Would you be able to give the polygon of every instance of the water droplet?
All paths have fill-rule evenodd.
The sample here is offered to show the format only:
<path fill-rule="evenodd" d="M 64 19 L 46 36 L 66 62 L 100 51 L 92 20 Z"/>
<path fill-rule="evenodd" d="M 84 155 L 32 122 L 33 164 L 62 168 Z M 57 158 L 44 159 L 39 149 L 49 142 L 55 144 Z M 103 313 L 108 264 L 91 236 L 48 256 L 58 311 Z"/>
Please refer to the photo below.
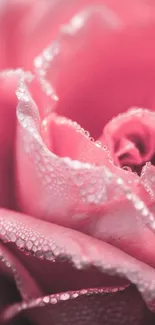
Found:
<path fill-rule="evenodd" d="M 53 100 L 58 101 L 59 101 L 59 98 L 55 93 L 53 94 L 52 95 Z"/>
<path fill-rule="evenodd" d="M 35 64 L 37 68 L 40 68 L 42 65 L 42 58 L 40 56 L 35 59 Z"/>
<path fill-rule="evenodd" d="M 23 248 L 25 243 L 24 242 L 23 240 L 19 238 L 20 239 L 17 239 L 16 243 L 19 248 Z"/>
<path fill-rule="evenodd" d="M 54 257 L 52 251 L 49 251 L 44 253 L 44 257 L 48 260 L 53 260 Z"/>
<path fill-rule="evenodd" d="M 88 293 L 88 290 L 84 289 L 83 289 L 79 292 L 84 295 Z"/>
<path fill-rule="evenodd" d="M 102 147 L 102 143 L 100 141 L 96 141 L 95 144 L 97 147 Z"/>
<path fill-rule="evenodd" d="M 143 201 L 137 200 L 136 200 L 135 204 L 134 204 L 136 209 L 138 210 L 142 210 L 144 208 L 144 204 Z"/>
<path fill-rule="evenodd" d="M 88 137 L 90 136 L 90 133 L 88 131 L 84 131 L 85 136 Z"/>
<path fill-rule="evenodd" d="M 59 248 L 55 248 L 53 251 L 54 256 L 58 257 L 60 254 L 60 249 Z"/>
<path fill-rule="evenodd" d="M 6 230 L 2 227 L 0 227 L 0 232 L 2 236 L 6 235 Z"/>
<path fill-rule="evenodd" d="M 43 254 L 44 253 L 40 250 L 36 252 L 35 256 L 41 259 L 44 257 Z"/>
<path fill-rule="evenodd" d="M 117 182 L 118 185 L 122 185 L 123 184 L 123 180 L 121 178 L 117 178 L 116 182 Z"/>
<path fill-rule="evenodd" d="M 57 303 L 57 299 L 55 298 L 51 298 L 50 300 L 51 304 L 56 304 Z"/>
<path fill-rule="evenodd" d="M 60 300 L 64 301 L 69 299 L 70 297 L 71 296 L 67 293 L 64 293 L 60 295 Z"/>
<path fill-rule="evenodd" d="M 32 248 L 33 244 L 33 242 L 29 240 L 29 241 L 26 242 L 26 245 L 27 249 L 31 250 L 30 249 Z"/>
<path fill-rule="evenodd" d="M 145 207 L 142 212 L 143 216 L 146 217 L 148 216 L 148 211 Z"/>
<path fill-rule="evenodd" d="M 16 241 L 16 237 L 14 233 L 9 233 L 8 236 L 11 241 L 14 242 Z"/>
<path fill-rule="evenodd" d="M 126 198 L 129 200 L 133 200 L 132 199 L 133 196 L 131 192 L 127 192 L 126 194 Z"/>
<path fill-rule="evenodd" d="M 80 295 L 77 293 L 73 293 L 72 296 L 72 298 L 76 298 Z"/>
<path fill-rule="evenodd" d="M 43 302 L 45 303 L 49 303 L 50 302 L 50 298 L 47 296 L 43 298 Z"/>

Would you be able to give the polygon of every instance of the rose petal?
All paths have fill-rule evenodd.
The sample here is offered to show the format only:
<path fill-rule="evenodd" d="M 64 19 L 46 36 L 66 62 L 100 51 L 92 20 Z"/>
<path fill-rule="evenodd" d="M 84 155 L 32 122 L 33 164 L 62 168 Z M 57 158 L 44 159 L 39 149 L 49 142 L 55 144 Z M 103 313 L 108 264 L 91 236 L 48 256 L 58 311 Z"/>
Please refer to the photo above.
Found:
<path fill-rule="evenodd" d="M 103 166 L 98 166 L 69 159 L 70 158 L 62 158 L 49 151 L 43 141 L 40 135 L 40 125 L 41 121 L 38 109 L 24 85 L 22 84 L 18 91 L 19 103 L 17 110 L 17 116 L 19 124 L 17 135 L 16 177 L 17 195 L 20 209 L 25 212 L 33 215 L 39 218 L 45 218 L 52 221 L 72 227 L 78 227 L 80 219 L 83 220 L 95 213 L 97 209 L 101 211 L 106 204 L 126 195 L 126 187 L 132 186 L 133 192 L 139 181 L 139 177 L 132 173 L 127 173 L 123 170 L 115 166 L 109 161 L 108 152 L 102 148 L 96 148 L 96 144 L 85 140 L 86 145 L 88 149 L 95 152 L 95 158 L 86 152 L 84 156 L 92 160 L 98 160 L 99 165 L 104 160 Z M 120 186 L 119 179 L 121 176 L 125 185 Z M 30 189 L 30 181 L 32 185 Z"/>
<path fill-rule="evenodd" d="M 154 155 L 155 149 L 155 142 L 154 138 L 155 132 L 154 126 L 155 122 L 155 113 L 146 109 L 134 108 L 127 112 L 119 115 L 111 120 L 105 127 L 102 135 L 99 140 L 103 142 L 107 146 L 110 151 L 112 155 L 114 160 L 120 165 L 144 165 L 147 161 L 151 161 Z M 126 154 L 125 158 L 118 157 L 124 154 Z M 137 140 L 140 143 L 136 143 Z"/>
<path fill-rule="evenodd" d="M 43 85 L 44 89 L 52 98 L 57 96 L 58 100 L 55 109 L 60 115 L 68 117 L 77 122 L 83 127 L 90 132 L 93 137 L 97 137 L 94 133 L 99 132 L 101 120 L 103 120 L 103 101 L 100 93 L 102 85 L 102 72 L 101 67 L 104 65 L 101 63 L 103 52 L 103 43 L 99 40 L 103 38 L 105 44 L 108 38 L 118 33 L 122 26 L 122 22 L 119 18 L 116 13 L 106 6 L 99 5 L 97 6 L 89 6 L 83 11 L 71 19 L 67 25 L 65 25 L 60 29 L 58 38 L 49 48 L 45 50 L 43 54 L 35 60 L 36 71 Z M 92 47 L 96 49 L 97 56 L 92 52 Z M 68 64 L 69 60 L 72 61 L 69 68 Z M 66 102 L 69 95 L 70 102 Z M 97 72 L 97 79 L 95 71 L 99 71 L 100 73 Z M 98 118 L 100 113 L 100 123 Z M 98 99 L 100 99 L 100 104 L 98 103 Z M 89 60 L 87 58 L 89 52 Z M 65 78 L 67 82 L 64 83 Z"/>
<path fill-rule="evenodd" d="M 41 122 L 41 133 L 43 140 L 51 152 L 52 151 L 56 155 L 62 157 L 70 157 L 71 159 L 96 165 L 102 165 L 111 166 L 108 156 L 104 150 L 102 150 L 98 143 L 94 143 L 89 136 L 89 133 L 81 128 L 77 123 L 70 120 L 66 118 L 58 116 L 54 114 L 51 114 Z"/>
<path fill-rule="evenodd" d="M 114 186 L 114 182 L 109 182 L 107 176 L 109 172 L 105 171 L 105 168 L 101 170 L 95 168 L 92 171 L 92 166 L 84 165 L 79 165 L 79 163 L 67 160 L 61 160 L 51 154 L 44 145 L 38 133 L 40 122 L 40 118 L 38 110 L 26 90 L 22 87 L 19 91 L 19 97 L 20 101 L 18 111 L 18 118 L 23 130 L 19 129 L 19 135 L 17 145 L 17 172 L 18 194 L 21 209 L 26 212 L 43 219 L 43 214 L 47 218 L 57 223 L 64 224 L 71 227 L 77 227 L 79 224 L 79 220 L 73 220 L 73 214 L 77 218 L 83 221 L 96 212 L 96 209 L 102 209 L 101 207 L 109 202 L 106 196 L 113 198 L 119 198 L 122 193 L 120 188 Z M 127 183 L 137 181 L 136 175 L 130 173 L 126 174 L 121 170 L 116 168 L 111 164 L 110 170 L 114 170 L 114 176 L 112 173 L 112 180 L 116 180 L 118 175 L 126 178 Z M 51 57 L 51 55 L 56 56 L 59 54 L 59 46 L 55 44 L 51 49 L 51 52 L 45 52 L 43 56 L 45 61 L 41 61 L 42 69 L 37 71 L 45 71 L 44 69 L 50 66 L 46 63 Z M 31 192 L 29 189 L 29 182 L 31 178 L 33 184 L 32 191 L 35 195 L 33 202 Z M 23 150 L 23 139 L 26 144 L 27 157 Z M 109 20 L 114 28 L 114 23 L 118 25 L 118 20 Z M 34 151 L 32 158 L 30 154 L 34 147 L 37 152 L 35 157 Z M 92 184 L 92 179 L 90 182 L 89 177 L 94 178 L 97 185 Z M 85 23 L 87 16 L 85 11 L 82 22 Z M 105 18 L 105 12 L 103 9 L 102 14 L 99 18 Z M 44 174 L 42 182 L 40 181 L 39 174 Z M 29 178 L 27 177 L 27 173 L 23 174 L 23 166 L 25 167 L 24 170 L 28 172 Z M 72 21 L 68 28 L 75 27 Z M 35 165 L 39 172 L 38 175 L 34 169 Z M 41 206 L 34 204 L 35 199 Z M 77 32 L 77 26 L 72 30 Z M 52 210 L 49 208 L 52 200 Z M 149 219 L 153 221 L 152 214 Z M 98 8 L 94 15 L 98 14 Z M 84 186 L 85 176 L 86 178 L 86 183 Z M 44 187 L 43 181 L 47 184 Z M 132 185 L 133 192 L 135 186 Z M 47 194 L 49 192 L 49 200 Z M 101 185 L 101 180 L 104 181 Z M 126 191 L 124 186 L 124 192 Z M 106 192 L 105 190 L 106 183 Z"/>
<path fill-rule="evenodd" d="M 81 231 L 101 239 L 114 245 L 115 246 L 120 248 L 135 257 L 151 265 L 155 266 L 154 261 L 154 254 L 155 236 L 144 224 L 143 220 L 140 218 L 137 219 L 138 211 L 127 201 L 122 201 L 107 207 L 99 213 L 96 211 L 90 220 L 79 224 L 78 229 Z M 60 156 L 69 156 L 74 159 L 84 160 L 85 156 L 83 156 L 83 145 L 86 152 L 88 161 L 90 162 L 93 144 L 86 138 L 79 127 L 76 131 L 77 125 L 70 121 L 69 120 L 52 115 L 43 121 L 43 125 L 42 132 L 44 139 L 52 151 Z M 100 158 L 96 147 L 96 159 L 100 164 Z M 104 164 L 104 150 L 103 153 L 102 161 Z M 102 149 L 98 152 L 102 154 Z"/>
<path fill-rule="evenodd" d="M 41 299 L 38 299 L 27 304 L 22 304 L 20 308 L 24 313 L 38 325 L 50 324 L 61 325 L 72 324 L 76 323 L 78 325 L 99 324 L 112 325 L 124 324 L 141 325 L 146 323 L 150 325 L 153 324 L 154 318 L 153 314 L 149 313 L 139 294 L 136 292 L 135 288 L 131 288 L 121 291 L 108 293 L 107 291 L 93 293 L 88 293 L 84 290 L 80 292 L 71 292 L 63 293 L 59 296 L 48 296 Z M 3 316 L 6 319 L 13 315 L 16 315 L 16 310 L 17 306 L 13 306 L 7 310 Z"/>
<path fill-rule="evenodd" d="M 86 233 L 102 240 L 115 246 L 119 248 L 123 251 L 136 258 L 154 267 L 155 267 L 155 254 L 154 250 L 155 244 L 155 234 L 145 224 L 143 219 L 138 215 L 138 211 L 134 209 L 133 205 L 127 201 L 121 201 L 105 208 L 105 211 L 99 214 L 96 218 L 92 218 L 90 222 L 86 226 L 83 230 Z M 151 210 L 154 216 L 154 211 Z M 144 203 L 140 203 L 140 205 Z"/>
<path fill-rule="evenodd" d="M 98 267 L 102 271 L 109 274 L 125 276 L 127 279 L 135 284 L 147 302 L 152 301 L 155 297 L 155 273 L 154 269 L 147 265 L 126 254 L 118 249 L 108 244 L 73 230 L 65 228 L 45 222 L 39 221 L 31 217 L 22 215 L 11 211 L 1 210 L 0 223 L 0 230 L 1 238 L 9 242 L 15 243 L 18 248 L 25 250 L 31 254 L 35 255 L 37 257 L 48 259 L 47 250 L 50 255 L 51 263 L 61 257 L 68 258 L 78 268 L 82 268 L 91 265 Z M 16 237 L 11 238 L 12 231 Z"/>
<path fill-rule="evenodd" d="M 150 16 L 149 25 L 147 18 L 142 15 L 141 19 L 137 17 L 137 23 L 133 19 L 129 12 L 128 22 L 124 21 L 119 11 L 113 11 L 110 5 L 108 6 L 99 4 L 101 6 L 89 6 L 83 11 L 71 19 L 69 23 L 61 28 L 56 41 L 37 58 L 35 62 L 37 74 L 40 78 L 47 93 L 51 98 L 56 97 L 57 102 L 54 108 L 56 112 L 77 122 L 84 128 L 90 132 L 92 137 L 97 138 L 101 135 L 104 125 L 115 115 L 126 110 L 133 105 L 143 107 L 149 107 L 153 109 L 154 103 L 153 81 L 155 68 L 154 63 L 154 40 L 155 26 L 151 24 L 151 10 L 146 13 Z M 49 110 L 53 108 L 52 102 Z"/>

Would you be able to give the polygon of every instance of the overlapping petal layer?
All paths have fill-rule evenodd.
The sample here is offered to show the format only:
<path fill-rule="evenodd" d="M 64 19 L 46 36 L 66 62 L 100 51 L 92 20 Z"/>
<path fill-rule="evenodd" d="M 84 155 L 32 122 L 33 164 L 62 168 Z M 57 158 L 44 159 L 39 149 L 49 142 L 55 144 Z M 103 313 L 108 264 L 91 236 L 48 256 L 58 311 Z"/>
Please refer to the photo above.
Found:
<path fill-rule="evenodd" d="M 102 324 L 103 319 L 108 325 L 122 317 L 125 324 L 126 319 L 137 324 L 143 324 L 145 317 L 154 317 L 151 313 L 149 314 L 139 295 L 132 289 L 124 289 L 128 287 L 128 280 L 136 284 L 143 297 L 150 307 L 150 302 L 155 299 L 155 274 L 154 269 L 122 252 L 108 244 L 75 231 L 51 224 L 43 221 L 39 221 L 29 216 L 1 209 L 0 214 L 0 236 L 2 240 L 6 242 L 16 255 L 22 262 L 26 269 L 18 265 L 19 263 L 14 257 L 8 259 L 10 263 L 14 261 L 14 270 L 18 271 L 18 277 L 26 287 L 26 291 L 33 297 L 38 295 L 39 291 L 33 290 L 34 284 L 30 283 L 30 279 L 25 281 L 27 275 L 31 273 L 31 279 L 34 276 L 42 289 L 42 294 L 52 293 L 52 295 L 38 298 L 35 300 L 25 298 L 27 302 L 18 303 L 4 310 L 1 316 L 3 320 L 8 319 L 27 309 L 33 310 L 25 314 L 31 320 L 35 321 L 35 324 L 44 324 L 43 321 L 47 316 L 47 323 L 57 320 L 58 324 L 67 320 L 71 322 L 76 321 L 89 323 L 91 318 L 93 320 L 96 314 L 96 308 L 99 308 L 98 320 L 98 324 Z M 131 312 L 129 300 L 133 302 L 132 313 L 131 321 L 129 317 Z M 20 289 L 23 296 L 25 290 L 20 281 Z M 51 279 L 50 284 L 52 289 L 49 289 L 49 278 Z M 115 309 L 117 317 L 112 315 Z M 5 253 L 5 258 L 11 255 Z M 36 308 L 40 308 L 41 314 L 38 309 L 36 313 Z M 59 287 L 55 284 L 59 281 Z M 90 309 L 91 304 L 95 307 Z M 21 250 L 18 254 L 17 248 Z M 105 303 L 106 308 L 101 304 Z M 45 283 L 48 278 L 48 284 Z M 81 314 L 78 312 L 81 308 Z M 94 271 L 91 267 L 95 267 Z M 109 319 L 109 311 L 111 315 Z"/>
<path fill-rule="evenodd" d="M 43 221 L 39 220 L 39 222 L 34 218 L 14 212 L 5 210 L 1 210 L 1 215 L 0 222 L 1 226 L 0 231 L 2 239 L 16 244 L 17 247 L 39 258 L 42 258 L 53 261 L 60 258 L 60 259 L 64 257 L 72 261 L 76 268 L 82 268 L 85 266 L 95 266 L 106 273 L 124 276 L 131 281 L 136 284 L 146 300 L 154 299 L 154 269 L 147 265 L 131 257 L 120 250 L 108 244 L 73 230 L 65 228 Z M 31 263 L 27 263 L 27 268 L 31 267 Z"/>

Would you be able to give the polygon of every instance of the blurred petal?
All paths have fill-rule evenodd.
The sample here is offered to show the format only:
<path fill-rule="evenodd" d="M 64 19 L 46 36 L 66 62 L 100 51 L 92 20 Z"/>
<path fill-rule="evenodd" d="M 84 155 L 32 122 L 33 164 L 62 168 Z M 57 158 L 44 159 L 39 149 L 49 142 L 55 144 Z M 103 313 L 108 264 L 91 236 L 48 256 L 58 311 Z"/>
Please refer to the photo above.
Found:
<path fill-rule="evenodd" d="M 22 39 L 23 35 L 23 31 L 21 27 L 22 22 L 24 18 L 29 12 L 33 8 L 33 4 L 37 1 L 35 0 L 2 0 L 0 3 L 0 46 L 1 50 L 0 55 L 0 69 L 16 68 L 21 67 L 20 52 L 20 47 L 22 47 L 22 43 L 24 43 L 24 39 Z"/>
<path fill-rule="evenodd" d="M 154 5 L 153 1 L 149 1 L 134 0 L 130 1 L 124 0 L 125 1 L 119 0 L 116 2 L 113 0 L 65 0 L 65 4 L 63 0 L 21 0 L 1 0 L 0 7 L 0 22 L 1 44 L 0 62 L 1 68 L 16 67 L 22 66 L 29 69 L 32 68 L 32 64 L 34 57 L 40 53 L 51 41 L 55 39 L 59 30 L 60 26 L 67 22 L 71 17 L 84 8 L 89 5 L 103 5 L 108 7 L 112 12 L 117 14 L 121 20 L 126 25 L 149 24 L 154 20 L 155 14 Z"/>
<path fill-rule="evenodd" d="M 51 1 L 45 0 L 40 0 L 38 1 L 34 1 L 33 6 L 31 6 L 29 14 L 25 18 L 21 23 L 22 37 L 24 40 L 21 47 L 21 50 L 19 59 L 22 63 L 24 67 L 29 69 L 33 67 L 33 59 L 42 52 L 42 51 L 51 41 L 55 39 L 61 25 L 67 22 L 77 11 L 82 9 L 88 2 L 88 0 L 68 0 L 64 2 L 63 0 L 55 0 Z M 27 56 L 27 49 L 29 49 L 29 52 Z"/>
<path fill-rule="evenodd" d="M 16 123 L 16 113 L 17 99 L 15 93 L 17 88 L 18 82 L 21 72 L 20 69 L 16 71 L 7 71 L 1 72 L 0 77 L 0 206 L 10 207 L 14 206 L 13 189 L 13 154 L 15 137 Z"/>

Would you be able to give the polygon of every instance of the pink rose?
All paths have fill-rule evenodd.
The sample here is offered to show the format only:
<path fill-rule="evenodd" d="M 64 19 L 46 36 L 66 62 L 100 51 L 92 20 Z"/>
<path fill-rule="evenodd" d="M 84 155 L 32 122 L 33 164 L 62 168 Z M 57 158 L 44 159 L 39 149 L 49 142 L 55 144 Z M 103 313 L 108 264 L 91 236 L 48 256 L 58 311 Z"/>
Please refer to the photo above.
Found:
<path fill-rule="evenodd" d="M 154 324 L 155 280 L 155 233 L 155 166 L 155 117 L 154 106 L 155 48 L 154 3 L 142 1 L 77 1 L 67 1 L 65 11 L 63 5 L 64 1 L 37 1 L 20 3 L 14 0 L 8 11 L 4 11 L 7 18 L 5 24 L 11 29 L 16 20 L 18 28 L 13 31 L 13 38 L 18 40 L 13 49 L 12 62 L 4 54 L 1 67 L 32 67 L 32 58 L 52 40 L 51 44 L 35 59 L 33 72 L 24 72 L 20 69 L 2 72 L 0 78 L 0 128 L 1 132 L 0 153 L 0 278 L 0 324 L 71 325 L 135 325 Z M 3 50 L 7 44 L 9 49 L 11 38 L 5 27 L 1 40 Z M 49 17 L 57 17 L 53 24 Z M 18 105 L 15 94 L 17 89 Z M 25 49 L 31 50 L 25 53 Z"/>

